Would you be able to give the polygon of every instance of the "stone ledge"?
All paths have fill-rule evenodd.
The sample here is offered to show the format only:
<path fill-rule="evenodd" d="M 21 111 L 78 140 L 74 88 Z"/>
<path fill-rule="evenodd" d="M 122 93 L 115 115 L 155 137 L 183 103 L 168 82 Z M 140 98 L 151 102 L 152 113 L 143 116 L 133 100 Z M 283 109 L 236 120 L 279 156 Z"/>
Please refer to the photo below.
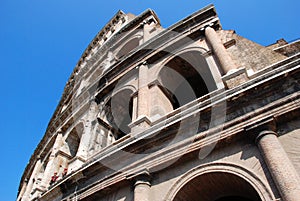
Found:
<path fill-rule="evenodd" d="M 148 116 L 144 115 L 143 115 L 139 117 L 128 125 L 131 129 L 131 132 L 133 136 L 134 136 L 139 133 L 145 130 L 151 126 L 152 124 L 152 122 Z"/>
<path fill-rule="evenodd" d="M 247 72 L 245 68 L 240 68 L 233 70 L 229 71 L 226 75 L 222 76 L 222 79 L 225 86 L 230 89 L 235 87 L 249 80 L 249 78 Z"/>

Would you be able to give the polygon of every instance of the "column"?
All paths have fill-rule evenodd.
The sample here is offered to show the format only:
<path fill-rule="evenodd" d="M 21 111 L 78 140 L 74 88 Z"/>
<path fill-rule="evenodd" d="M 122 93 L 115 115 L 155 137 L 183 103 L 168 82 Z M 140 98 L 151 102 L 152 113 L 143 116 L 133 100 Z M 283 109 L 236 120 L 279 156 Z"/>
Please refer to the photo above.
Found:
<path fill-rule="evenodd" d="M 146 173 L 139 175 L 135 177 L 134 190 L 134 201 L 150 201 L 150 197 L 149 199 L 151 185 L 150 181 L 150 177 L 149 173 Z"/>
<path fill-rule="evenodd" d="M 36 179 L 36 176 L 42 165 L 40 158 L 36 163 L 29 180 L 27 184 L 26 190 L 23 196 L 23 200 L 30 200 L 32 189 L 33 191 L 34 179 Z"/>
<path fill-rule="evenodd" d="M 58 152 L 61 147 L 63 142 L 62 139 L 62 133 L 59 131 L 57 134 L 56 139 L 53 146 L 49 159 L 49 160 L 45 169 L 45 170 L 41 184 L 42 189 L 43 188 L 47 188 L 49 185 L 51 178 L 51 177 L 54 173 L 56 171 L 60 168 L 56 166 L 55 160 L 55 156 L 57 152 Z"/>
<path fill-rule="evenodd" d="M 22 183 L 22 187 L 18 194 L 17 200 L 15 201 L 21 201 L 22 199 L 27 186 L 27 181 L 25 181 Z"/>
<path fill-rule="evenodd" d="M 154 21 L 148 19 L 146 23 L 145 21 L 143 24 L 143 41 L 144 43 L 151 38 L 151 30 L 154 29 L 155 24 Z"/>
<path fill-rule="evenodd" d="M 229 54 L 224 46 L 222 42 L 218 36 L 215 30 L 211 27 L 207 27 L 205 30 L 205 34 L 206 38 L 211 46 L 214 53 L 219 61 L 220 64 L 225 75 L 229 70 L 235 69 L 237 68 Z"/>
<path fill-rule="evenodd" d="M 88 113 L 86 117 L 86 121 L 84 126 L 82 135 L 80 141 L 80 142 L 76 156 L 82 158 L 82 159 L 86 159 L 88 152 L 90 141 L 92 134 L 92 124 L 93 120 L 96 120 L 98 110 L 98 106 L 95 100 L 91 100 L 89 109 Z"/>
<path fill-rule="evenodd" d="M 294 201 L 300 199 L 300 180 L 299 176 L 278 139 L 276 133 L 272 131 L 263 131 L 259 133 L 256 139 L 256 142 L 266 163 L 274 181 L 284 201 Z"/>

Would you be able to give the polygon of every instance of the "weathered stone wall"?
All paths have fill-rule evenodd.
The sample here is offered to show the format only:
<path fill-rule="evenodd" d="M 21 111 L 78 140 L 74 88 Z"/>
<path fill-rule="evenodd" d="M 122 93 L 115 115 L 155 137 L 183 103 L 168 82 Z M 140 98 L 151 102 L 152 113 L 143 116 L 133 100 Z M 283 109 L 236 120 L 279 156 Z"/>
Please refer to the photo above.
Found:
<path fill-rule="evenodd" d="M 134 36 L 128 35 L 120 40 L 113 38 L 105 43 L 112 46 L 112 50 L 102 49 L 92 51 L 92 44 L 85 53 L 80 65 L 81 71 L 76 70 L 69 80 L 64 97 L 50 123 L 47 131 L 23 177 L 21 184 L 27 176 L 31 180 L 27 187 L 25 195 L 31 193 L 34 179 L 38 173 L 42 172 L 42 189 L 35 191 L 34 197 L 41 196 L 41 200 L 79 199 L 90 200 L 157 201 L 170 198 L 192 173 L 202 174 L 208 170 L 227 174 L 224 178 L 230 178 L 230 173 L 238 176 L 237 182 L 249 183 L 264 201 L 277 199 L 289 194 L 289 187 L 300 186 L 295 182 L 289 186 L 283 182 L 289 181 L 289 175 L 284 174 L 286 167 L 290 167 L 288 156 L 299 172 L 300 162 L 297 156 L 300 152 L 299 121 L 292 121 L 291 111 L 299 109 L 299 101 L 295 101 L 299 95 L 299 59 L 297 55 L 288 59 L 283 55 L 240 36 L 233 31 L 225 31 L 221 29 L 213 6 L 209 6 L 164 31 L 160 28 L 154 13 L 149 10 L 126 25 L 123 31 L 137 31 Z M 287 158 L 278 140 L 275 130 L 270 129 L 264 133 L 256 132 L 267 122 L 279 122 L 278 132 L 284 148 L 288 154 Z M 187 88 L 180 88 L 186 81 L 197 95 L 179 105 L 176 101 L 178 91 L 184 96 L 188 95 Z M 53 174 L 63 175 L 64 168 L 68 172 L 56 180 L 50 182 Z M 210 154 L 206 156 L 200 155 L 201 151 L 207 149 Z M 269 68 L 265 68 L 283 59 L 287 59 Z M 281 119 L 284 115 L 291 116 L 289 120 Z M 37 156 L 42 158 L 49 157 L 49 161 L 40 160 Z M 109 38 L 113 32 L 112 28 L 108 33 Z M 129 118 L 124 122 L 124 118 L 127 114 Z M 277 147 L 276 151 L 272 152 L 272 147 Z M 210 183 L 218 183 L 215 178 Z M 290 175 L 297 176 L 294 170 Z M 176 77 L 172 71 L 180 75 Z M 216 146 L 210 147 L 214 142 Z M 126 129 L 123 133 L 122 126 Z"/>
<path fill-rule="evenodd" d="M 97 196 L 95 196 L 95 195 L 90 198 L 85 199 L 87 200 L 91 200 L 104 201 L 131 201 L 133 200 L 133 196 L 132 189 L 130 186 L 122 186 L 115 189 L 114 189 L 111 191 L 108 190 L 106 193 L 106 195 L 104 194 L 100 194 Z"/>
<path fill-rule="evenodd" d="M 275 198 L 279 198 L 277 190 L 273 182 L 262 157 L 257 147 L 253 142 L 248 139 L 240 139 L 239 141 L 229 142 L 225 145 L 223 144 L 221 148 L 215 150 L 210 154 L 206 158 L 202 159 L 197 158 L 198 154 L 196 152 L 191 158 L 187 159 L 179 159 L 185 162 L 176 162 L 171 166 L 162 171 L 157 174 L 154 174 L 152 183 L 151 192 L 150 196 L 152 201 L 159 201 L 163 200 L 169 196 L 168 193 L 172 191 L 171 189 L 189 172 L 191 172 L 195 169 L 201 167 L 204 169 L 210 166 L 214 166 L 216 164 L 224 164 L 224 172 L 226 172 L 226 164 L 235 166 L 237 173 L 238 171 L 241 175 L 245 174 L 245 170 L 249 170 L 254 175 L 256 175 L 257 183 L 261 182 L 265 184 L 265 189 L 261 189 L 265 194 L 266 197 L 271 196 Z M 190 156 L 182 156 L 187 158 Z M 203 186 L 207 185 L 204 182 Z M 268 193 L 272 192 L 271 195 Z M 164 189 L 163 191 L 160 189 Z"/>
<path fill-rule="evenodd" d="M 220 30 L 218 33 L 221 39 L 224 44 L 228 43 L 230 40 L 234 40 L 231 46 L 227 48 L 232 58 L 238 67 L 245 67 L 247 70 L 252 69 L 253 71 L 257 71 L 262 69 L 268 66 L 281 60 L 286 58 L 286 56 L 282 55 L 252 41 L 236 34 L 234 31 Z"/>
<path fill-rule="evenodd" d="M 276 43 L 272 44 L 266 47 L 269 48 L 271 50 L 272 50 L 288 57 L 292 56 L 300 52 L 300 39 L 298 39 L 294 41 L 289 43 L 284 39 L 283 38 L 278 40 L 277 39 Z"/>

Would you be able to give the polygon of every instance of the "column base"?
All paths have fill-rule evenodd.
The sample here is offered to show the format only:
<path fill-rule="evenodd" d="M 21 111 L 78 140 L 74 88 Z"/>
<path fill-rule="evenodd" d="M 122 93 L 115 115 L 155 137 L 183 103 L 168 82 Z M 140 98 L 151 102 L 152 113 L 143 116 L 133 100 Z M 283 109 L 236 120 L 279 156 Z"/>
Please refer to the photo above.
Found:
<path fill-rule="evenodd" d="M 33 200 L 34 200 L 40 197 L 40 195 L 46 190 L 43 188 L 36 188 L 31 192 L 32 196 L 31 195 L 32 199 Z"/>
<path fill-rule="evenodd" d="M 140 133 L 144 131 L 150 127 L 152 123 L 149 117 L 144 115 L 139 117 L 134 121 L 132 122 L 128 125 L 131 129 L 131 132 L 133 136 L 138 135 L 136 134 Z"/>
<path fill-rule="evenodd" d="M 245 68 L 237 68 L 239 69 L 230 70 L 226 75 L 222 76 L 222 79 L 225 86 L 230 89 L 231 88 L 233 88 L 249 80 L 249 78 L 247 74 L 247 72 Z"/>
<path fill-rule="evenodd" d="M 74 158 L 69 161 L 68 170 L 68 175 L 71 171 L 72 172 L 78 169 L 84 164 L 85 160 L 85 159 L 79 156 L 75 156 Z"/>

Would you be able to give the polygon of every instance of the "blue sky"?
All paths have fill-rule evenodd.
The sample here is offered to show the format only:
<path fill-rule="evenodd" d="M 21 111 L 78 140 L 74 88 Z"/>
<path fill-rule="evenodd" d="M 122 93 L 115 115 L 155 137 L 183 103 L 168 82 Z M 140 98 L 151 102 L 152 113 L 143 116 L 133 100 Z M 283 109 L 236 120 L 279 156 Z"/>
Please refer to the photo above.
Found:
<path fill-rule="evenodd" d="M 0 200 L 6 201 L 15 200 L 21 176 L 30 157 L 45 132 L 47 125 L 58 103 L 68 78 L 84 50 L 97 33 L 114 14 L 120 9 L 127 13 L 139 14 L 148 8 L 152 8 L 158 15 L 163 26 L 167 27 L 211 3 L 215 5 L 224 29 L 234 29 L 238 34 L 264 45 L 270 44 L 283 37 L 288 41 L 300 38 L 300 16 L 299 11 L 300 1 L 296 0 L 249 1 L 235 0 L 210 1 L 202 0 L 195 1 L 173 0 L 142 0 L 65 0 L 0 0 L 0 35 L 1 45 L 0 52 L 1 72 L 0 87 L 1 91 L 0 108 L 0 127 L 2 143 L 0 149 L 2 157 L 1 168 L 2 178 L 0 184 Z"/>

